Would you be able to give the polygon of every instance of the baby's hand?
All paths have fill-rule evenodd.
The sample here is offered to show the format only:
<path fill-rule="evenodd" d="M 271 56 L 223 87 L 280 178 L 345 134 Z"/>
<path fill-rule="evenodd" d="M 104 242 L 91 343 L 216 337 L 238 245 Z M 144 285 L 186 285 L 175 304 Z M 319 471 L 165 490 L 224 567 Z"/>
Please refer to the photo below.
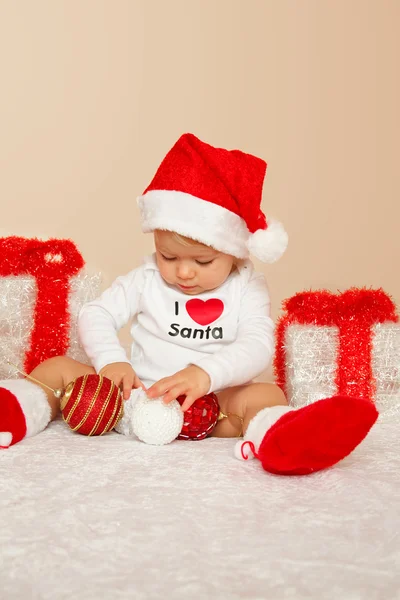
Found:
<path fill-rule="evenodd" d="M 112 380 L 122 391 L 124 400 L 129 399 L 133 387 L 134 388 L 141 388 L 145 389 L 143 384 L 138 377 L 130 364 L 126 362 L 117 362 L 115 363 L 111 363 L 100 370 L 99 375 L 102 375 Z"/>
<path fill-rule="evenodd" d="M 160 380 L 151 386 L 147 392 L 149 398 L 163 397 L 164 402 L 168 403 L 180 396 L 185 394 L 186 398 L 182 405 L 182 410 L 185 411 L 199 398 L 207 394 L 210 387 L 210 377 L 204 370 L 197 366 L 192 365 L 171 376 Z"/>

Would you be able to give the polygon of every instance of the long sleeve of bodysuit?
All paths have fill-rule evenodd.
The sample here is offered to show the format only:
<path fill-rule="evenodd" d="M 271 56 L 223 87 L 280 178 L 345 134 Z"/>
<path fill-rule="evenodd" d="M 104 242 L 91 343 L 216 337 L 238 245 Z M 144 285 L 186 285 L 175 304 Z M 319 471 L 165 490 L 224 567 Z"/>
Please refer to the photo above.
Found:
<path fill-rule="evenodd" d="M 250 381 L 268 367 L 272 358 L 274 347 L 274 325 L 270 315 L 270 302 L 268 290 L 264 276 L 259 273 L 253 273 L 248 283 L 242 291 L 241 304 L 239 316 L 238 328 L 236 340 L 212 355 L 207 355 L 192 362 L 206 371 L 210 377 L 211 381 L 210 392 L 246 383 Z"/>
<path fill-rule="evenodd" d="M 99 298 L 86 304 L 80 311 L 78 322 L 79 336 L 83 347 L 97 373 L 106 365 L 115 362 L 130 362 L 118 338 L 118 331 L 129 322 L 130 318 L 138 312 L 144 276 L 143 266 L 125 275 L 117 278 L 110 288 L 104 291 Z"/>

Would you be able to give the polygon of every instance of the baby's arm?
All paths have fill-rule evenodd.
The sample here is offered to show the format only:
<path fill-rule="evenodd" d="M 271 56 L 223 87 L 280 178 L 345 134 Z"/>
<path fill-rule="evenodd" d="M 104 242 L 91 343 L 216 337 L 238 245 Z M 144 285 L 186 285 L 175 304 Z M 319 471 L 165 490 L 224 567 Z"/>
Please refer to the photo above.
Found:
<path fill-rule="evenodd" d="M 129 397 L 132 387 L 137 387 L 142 385 L 135 374 L 125 351 L 118 338 L 118 331 L 129 321 L 132 316 L 138 312 L 143 280 L 143 269 L 139 268 L 124 276 L 119 278 L 97 299 L 85 305 L 80 312 L 78 323 L 79 336 L 84 349 L 96 371 L 112 379 L 116 385 L 123 387 L 125 399 Z"/>
<path fill-rule="evenodd" d="M 259 273 L 254 273 L 243 291 L 242 295 L 237 337 L 235 341 L 214 354 L 199 359 L 193 363 L 201 368 L 209 375 L 211 382 L 210 391 L 219 390 L 247 383 L 262 373 L 270 364 L 274 349 L 274 325 L 270 315 L 270 302 L 268 289 L 264 276 Z"/>

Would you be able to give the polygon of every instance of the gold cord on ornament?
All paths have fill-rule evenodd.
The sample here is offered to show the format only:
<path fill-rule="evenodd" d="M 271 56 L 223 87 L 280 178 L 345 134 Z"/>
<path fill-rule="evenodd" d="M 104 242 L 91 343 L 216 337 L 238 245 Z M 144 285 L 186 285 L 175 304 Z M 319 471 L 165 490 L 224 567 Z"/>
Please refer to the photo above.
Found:
<path fill-rule="evenodd" d="M 21 370 L 14 364 L 6 359 L 5 359 L 7 363 L 16 369 L 18 373 L 19 373 L 28 379 L 44 387 L 53 392 L 53 393 L 56 398 L 56 399 L 60 399 L 64 393 L 64 389 L 62 388 L 54 389 L 33 377 L 33 376 L 27 374 Z"/>
<path fill-rule="evenodd" d="M 239 419 L 240 423 L 240 432 L 238 437 L 243 437 L 244 431 L 243 433 L 244 418 L 234 413 L 229 412 L 225 414 L 221 409 L 220 409 L 217 421 L 219 422 L 220 421 L 226 418 L 233 417 Z"/>

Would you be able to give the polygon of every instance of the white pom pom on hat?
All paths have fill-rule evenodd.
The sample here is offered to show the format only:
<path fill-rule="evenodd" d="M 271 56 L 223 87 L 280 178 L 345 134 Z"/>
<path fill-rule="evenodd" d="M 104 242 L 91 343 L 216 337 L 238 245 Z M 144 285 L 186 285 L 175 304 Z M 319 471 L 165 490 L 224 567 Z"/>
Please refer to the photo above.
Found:
<path fill-rule="evenodd" d="M 276 262 L 286 249 L 289 238 L 281 223 L 271 219 L 267 220 L 261 209 L 262 190 L 267 166 L 264 160 L 237 150 L 228 150 L 214 147 L 201 141 L 192 134 L 183 134 L 165 157 L 150 184 L 138 199 L 143 231 L 148 232 L 158 229 L 173 231 L 238 258 L 247 258 L 250 253 L 264 262 Z"/>
<path fill-rule="evenodd" d="M 262 261 L 268 263 L 272 263 L 276 261 L 282 256 L 286 249 L 288 244 L 288 235 L 281 223 L 271 218 L 266 229 L 260 229 L 249 235 L 247 246 L 250 253 L 258 258 Z"/>

